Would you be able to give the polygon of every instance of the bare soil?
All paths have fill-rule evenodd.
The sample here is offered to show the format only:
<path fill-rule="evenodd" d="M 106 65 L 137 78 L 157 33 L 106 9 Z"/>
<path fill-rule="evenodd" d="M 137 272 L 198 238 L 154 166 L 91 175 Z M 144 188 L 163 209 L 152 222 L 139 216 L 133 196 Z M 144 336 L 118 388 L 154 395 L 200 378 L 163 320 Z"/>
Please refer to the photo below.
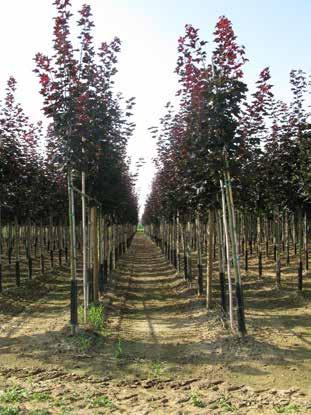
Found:
<path fill-rule="evenodd" d="M 249 272 L 243 276 L 244 282 L 248 336 L 243 340 L 231 335 L 221 319 L 216 303 L 213 311 L 206 312 L 204 298 L 196 297 L 196 289 L 185 282 L 169 264 L 156 246 L 145 235 L 137 234 L 129 251 L 120 261 L 109 282 L 109 287 L 102 299 L 106 312 L 105 329 L 97 332 L 82 324 L 78 336 L 72 337 L 68 326 L 69 312 L 69 277 L 67 268 L 61 267 L 44 278 L 38 278 L 18 289 L 10 289 L 0 296 L 0 414 L 138 414 L 273 414 L 280 413 L 311 414 L 311 346 L 310 275 L 306 275 L 303 296 L 295 293 L 295 268 L 283 269 L 281 291 L 274 288 L 273 263 L 269 258 L 264 265 L 264 277 L 259 280 L 256 274 L 256 258 L 251 259 Z M 218 299 L 217 272 L 215 272 L 214 293 Z"/>

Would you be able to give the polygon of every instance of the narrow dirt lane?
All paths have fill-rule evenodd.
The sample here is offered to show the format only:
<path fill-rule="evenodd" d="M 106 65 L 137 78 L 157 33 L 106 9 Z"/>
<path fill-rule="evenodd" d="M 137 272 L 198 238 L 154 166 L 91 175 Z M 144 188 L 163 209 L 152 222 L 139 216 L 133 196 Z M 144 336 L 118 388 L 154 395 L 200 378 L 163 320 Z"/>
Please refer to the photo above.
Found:
<path fill-rule="evenodd" d="M 120 264 L 121 276 L 118 283 L 117 296 L 124 300 L 114 303 L 114 310 L 121 310 L 120 316 L 111 316 L 111 324 L 124 340 L 137 342 L 137 347 L 147 350 L 152 347 L 153 358 L 156 354 L 158 358 L 165 357 L 168 347 L 174 348 L 181 344 L 190 344 L 198 339 L 198 329 L 200 325 L 199 315 L 196 316 L 194 308 L 201 304 L 196 304 L 186 292 L 182 296 L 182 291 L 189 291 L 181 278 L 176 275 L 176 271 L 165 259 L 158 248 L 148 239 L 143 236 L 137 236 L 133 244 L 132 253 L 126 260 L 124 264 Z M 129 270 L 125 271 L 127 266 Z"/>

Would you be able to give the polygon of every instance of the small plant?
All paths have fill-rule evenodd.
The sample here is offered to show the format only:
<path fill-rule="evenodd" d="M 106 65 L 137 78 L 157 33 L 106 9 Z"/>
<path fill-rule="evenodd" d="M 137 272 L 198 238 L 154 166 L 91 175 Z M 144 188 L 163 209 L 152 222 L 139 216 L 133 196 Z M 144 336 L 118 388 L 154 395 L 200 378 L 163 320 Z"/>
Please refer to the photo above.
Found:
<path fill-rule="evenodd" d="M 66 409 L 62 410 L 59 415 L 72 415 L 72 412 Z"/>
<path fill-rule="evenodd" d="M 92 344 L 92 342 L 91 338 L 87 337 L 86 335 L 80 334 L 74 337 L 74 342 L 75 344 L 78 348 L 81 353 L 84 353 L 89 350 Z"/>
<path fill-rule="evenodd" d="M 155 377 L 159 377 L 162 373 L 163 369 L 163 366 L 161 362 L 159 361 L 155 361 L 157 362 L 153 362 L 151 366 L 152 375 Z"/>
<path fill-rule="evenodd" d="M 120 339 L 118 339 L 118 341 L 116 345 L 115 354 L 115 358 L 119 359 L 121 358 L 123 353 L 122 344 Z"/>
<path fill-rule="evenodd" d="M 27 415 L 51 415 L 51 412 L 49 410 L 45 409 L 32 409 L 34 410 L 29 410 L 27 411 Z"/>
<path fill-rule="evenodd" d="M 64 410 L 65 412 L 65 408 L 69 405 L 68 404 L 65 398 L 63 397 L 58 399 L 54 402 L 54 406 L 55 406 Z"/>
<path fill-rule="evenodd" d="M 99 305 L 91 304 L 88 309 L 87 316 L 88 321 L 95 330 L 99 331 L 103 330 L 104 326 L 104 309 L 103 305 Z"/>
<path fill-rule="evenodd" d="M 29 376 L 25 379 L 25 383 L 26 382 L 31 386 L 32 386 L 34 382 L 34 379 L 31 375 Z"/>
<path fill-rule="evenodd" d="M 0 415 L 18 415 L 22 414 L 22 410 L 20 408 L 16 407 L 0 407 Z"/>
<path fill-rule="evenodd" d="M 282 406 L 278 406 L 274 408 L 275 412 L 278 413 L 296 413 L 300 411 L 300 407 L 296 404 L 294 404 L 290 403 L 290 404 Z"/>
<path fill-rule="evenodd" d="M 42 402 L 47 401 L 50 399 L 50 395 L 46 392 L 33 392 L 30 397 L 30 400 L 38 402 Z"/>
<path fill-rule="evenodd" d="M 107 407 L 107 408 L 112 406 L 112 402 L 107 396 L 103 395 L 103 396 L 96 397 L 90 400 L 90 405 L 92 408 L 101 407 Z"/>
<path fill-rule="evenodd" d="M 20 408 L 12 407 L 1 407 L 0 405 L 0 415 L 20 415 L 22 414 L 22 410 Z"/>
<path fill-rule="evenodd" d="M 72 415 L 72 412 L 66 409 L 62 410 L 59 415 Z"/>
<path fill-rule="evenodd" d="M 218 401 L 218 406 L 222 409 L 228 412 L 232 412 L 236 410 L 236 409 L 228 399 L 224 396 L 222 396 Z"/>
<path fill-rule="evenodd" d="M 93 329 L 98 331 L 102 331 L 104 327 L 104 306 L 100 304 L 90 304 L 90 305 L 87 310 L 87 322 Z M 84 308 L 81 304 L 78 308 L 78 320 L 80 324 L 84 324 Z"/>
<path fill-rule="evenodd" d="M 0 402 L 7 403 L 14 403 L 21 402 L 26 398 L 28 397 L 28 393 L 27 390 L 19 387 L 13 387 L 11 388 L 10 388 L 1 395 L 0 396 Z"/>
<path fill-rule="evenodd" d="M 196 392 L 192 392 L 190 396 L 190 402 L 191 402 L 193 406 L 200 408 L 204 408 L 206 405 L 199 396 Z"/>

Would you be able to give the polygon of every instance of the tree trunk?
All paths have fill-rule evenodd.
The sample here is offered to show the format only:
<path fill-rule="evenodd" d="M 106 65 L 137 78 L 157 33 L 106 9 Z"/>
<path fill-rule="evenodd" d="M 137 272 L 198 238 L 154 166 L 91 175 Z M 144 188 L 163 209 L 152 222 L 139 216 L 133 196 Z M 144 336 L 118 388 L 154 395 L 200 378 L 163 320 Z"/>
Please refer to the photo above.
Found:
<path fill-rule="evenodd" d="M 92 206 L 91 211 L 91 234 L 92 244 L 93 266 L 93 300 L 96 304 L 97 303 L 99 298 L 98 293 L 99 295 L 99 283 L 98 279 L 99 275 L 98 258 L 98 246 L 97 225 L 97 208 Z"/>
<path fill-rule="evenodd" d="M 230 248 L 229 243 L 229 238 L 227 220 L 227 216 L 226 211 L 227 213 L 226 205 L 224 189 L 223 182 L 224 181 L 220 180 L 220 183 L 222 199 L 223 222 L 225 241 L 226 248 L 227 266 L 228 291 L 229 295 L 229 314 L 230 326 L 232 331 L 234 330 L 233 311 L 233 294 L 231 274 Z"/>
<path fill-rule="evenodd" d="M 89 304 L 88 293 L 88 289 L 87 266 L 87 236 L 86 213 L 86 201 L 85 194 L 86 190 L 85 183 L 86 178 L 83 170 L 81 179 L 82 181 L 82 189 L 81 187 L 82 192 L 81 196 L 82 208 L 82 266 L 83 288 L 84 314 L 84 323 L 88 322 L 87 321 L 87 309 Z"/>
<path fill-rule="evenodd" d="M 222 227 L 221 214 L 220 211 L 217 215 L 218 233 L 218 247 L 219 251 L 218 256 L 219 272 L 220 294 L 220 298 L 221 306 L 223 317 L 227 318 L 227 308 L 226 293 L 225 278 L 224 267 L 225 269 L 224 259 L 225 253 L 223 239 L 223 234 Z"/>
<path fill-rule="evenodd" d="M 201 230 L 200 225 L 199 216 L 197 213 L 196 219 L 196 223 L 195 221 L 196 226 L 197 242 L 196 241 L 197 247 L 197 257 L 198 277 L 198 294 L 199 296 L 203 295 L 203 277 L 202 256 L 201 235 Z"/>
<path fill-rule="evenodd" d="M 71 322 L 72 334 L 76 334 L 77 328 L 77 308 L 78 304 L 77 291 L 76 268 L 76 230 L 75 219 L 74 196 L 72 178 L 72 174 L 70 170 L 68 173 L 68 185 L 69 207 L 69 222 L 71 254 L 70 256 L 71 270 Z"/>
<path fill-rule="evenodd" d="M 213 248 L 214 234 L 215 226 L 214 209 L 209 209 L 208 228 L 208 255 L 207 274 L 207 278 L 206 301 L 206 305 L 207 309 L 211 309 L 212 305 L 212 285 L 213 263 Z"/>
<path fill-rule="evenodd" d="M 238 254 L 237 249 L 237 240 L 235 218 L 234 206 L 231 185 L 231 179 L 228 170 L 226 173 L 226 192 L 228 209 L 229 225 L 230 232 L 231 236 L 232 250 L 233 264 L 235 276 L 236 293 L 237 307 L 237 315 L 239 335 L 244 336 L 246 333 L 245 316 L 244 307 L 244 303 L 243 290 L 240 272 L 240 267 Z"/>

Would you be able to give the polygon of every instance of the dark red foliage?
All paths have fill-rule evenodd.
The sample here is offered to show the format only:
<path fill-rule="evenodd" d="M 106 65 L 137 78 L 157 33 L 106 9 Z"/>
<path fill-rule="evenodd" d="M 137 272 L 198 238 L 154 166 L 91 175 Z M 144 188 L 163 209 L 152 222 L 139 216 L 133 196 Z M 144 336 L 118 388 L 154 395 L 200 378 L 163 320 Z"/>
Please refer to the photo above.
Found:
<path fill-rule="evenodd" d="M 218 45 L 216 49 L 213 54 L 213 61 L 221 70 L 225 76 L 230 77 L 237 79 L 243 77 L 242 66 L 246 63 L 247 59 L 245 57 L 245 50 L 244 46 L 239 46 L 236 42 L 236 37 L 233 30 L 231 21 L 227 18 L 225 16 L 221 16 L 218 21 L 216 25 L 216 29 L 214 33 L 215 37 L 214 41 Z"/>

